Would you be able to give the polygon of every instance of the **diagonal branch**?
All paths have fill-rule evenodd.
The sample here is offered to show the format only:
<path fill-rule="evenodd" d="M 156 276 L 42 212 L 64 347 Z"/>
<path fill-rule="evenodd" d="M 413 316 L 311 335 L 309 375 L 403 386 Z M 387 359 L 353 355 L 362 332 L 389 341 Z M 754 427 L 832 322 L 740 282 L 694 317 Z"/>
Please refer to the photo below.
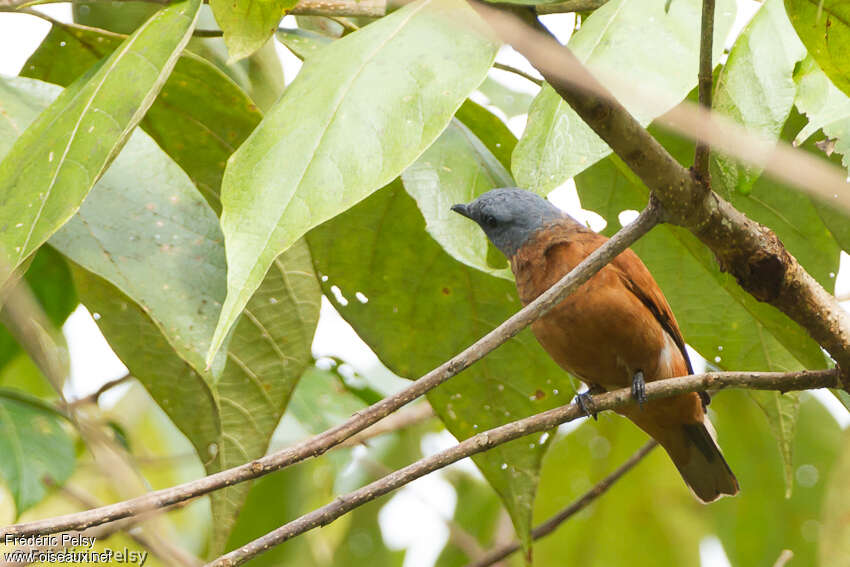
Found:
<path fill-rule="evenodd" d="M 543 523 L 534 528 L 531 533 L 532 539 L 537 540 L 551 534 L 565 521 L 585 508 L 597 498 L 606 492 L 612 485 L 633 468 L 659 444 L 655 440 L 650 440 L 615 470 L 582 495 L 556 514 Z M 514 541 L 489 552 L 465 567 L 488 567 L 506 558 L 520 549 L 521 545 L 519 541 Z"/>
<path fill-rule="evenodd" d="M 211 562 L 207 567 L 234 567 L 296 536 L 329 523 L 350 511 L 432 472 L 465 458 L 483 452 L 501 444 L 532 434 L 549 430 L 559 425 L 585 416 L 577 404 L 570 404 L 491 429 L 471 437 L 450 448 L 411 464 L 361 488 L 339 497 L 331 503 L 302 516 L 251 542 Z M 785 373 L 759 372 L 735 372 L 711 373 L 673 378 L 651 382 L 646 385 L 646 395 L 649 400 L 697 391 L 716 390 L 732 387 L 785 391 L 836 386 L 839 382 L 837 370 L 822 370 Z M 597 395 L 586 406 L 590 414 L 617 408 L 633 403 L 630 387 Z"/>
<path fill-rule="evenodd" d="M 701 106 L 710 109 L 712 105 L 713 40 L 715 4 L 715 0 L 703 0 L 701 23 L 700 55 L 698 77 L 698 99 Z M 696 145 L 693 168 L 696 175 L 706 188 L 710 188 L 709 158 L 710 154 L 710 148 L 704 141 L 698 140 Z"/>
<path fill-rule="evenodd" d="M 559 44 L 539 22 L 533 12 L 495 6 L 476 0 L 469 0 L 503 40 L 509 43 L 529 61 L 555 90 L 634 172 L 660 201 L 667 216 L 665 220 L 687 228 L 714 252 L 721 269 L 733 275 L 741 287 L 758 300 L 770 303 L 804 328 L 833 358 L 844 371 L 844 388 L 850 388 L 850 315 L 804 269 L 769 228 L 751 220 L 714 192 L 705 190 L 701 183 L 669 154 L 577 59 L 569 49 Z M 678 120 L 684 120 L 692 111 L 670 112 Z M 716 129 L 713 145 L 720 135 L 729 135 L 731 131 Z M 772 160 L 783 154 L 781 146 L 772 150 Z M 783 165 L 770 161 L 773 172 L 783 169 Z M 807 183 L 816 189 L 819 180 L 809 179 Z M 795 154 L 794 163 L 803 163 L 804 159 Z M 842 182 L 842 196 L 846 198 L 846 183 Z M 806 171 L 827 171 L 819 166 Z M 797 177 L 796 185 L 803 182 Z"/>
<path fill-rule="evenodd" d="M 372 405 L 341 424 L 291 447 L 250 462 L 200 479 L 92 510 L 0 528 L 0 537 L 47 534 L 70 530 L 79 530 L 164 507 L 267 474 L 312 457 L 318 456 L 446 381 L 480 359 L 525 328 L 581 285 L 657 223 L 661 213 L 655 201 L 651 200 L 649 204 L 636 220 L 622 229 L 551 288 L 474 344 L 417 380 L 405 389 Z"/>

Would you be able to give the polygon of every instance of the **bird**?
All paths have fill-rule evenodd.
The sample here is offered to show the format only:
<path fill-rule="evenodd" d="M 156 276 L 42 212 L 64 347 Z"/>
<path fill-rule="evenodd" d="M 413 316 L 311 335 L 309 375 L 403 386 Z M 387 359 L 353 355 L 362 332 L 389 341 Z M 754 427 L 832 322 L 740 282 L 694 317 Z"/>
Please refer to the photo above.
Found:
<path fill-rule="evenodd" d="M 666 451 L 687 485 L 698 499 L 706 503 L 739 493 L 739 484 L 718 446 L 714 429 L 705 411 L 710 398 L 705 392 L 689 393 L 648 401 L 645 395 L 645 382 L 693 374 L 692 367 L 679 326 L 662 291 L 640 258 L 630 249 L 626 249 L 581 286 L 532 324 L 531 329 L 537 340 L 559 366 L 589 386 L 576 400 L 586 414 L 591 394 L 628 387 L 638 404 L 629 404 L 616 410 L 657 441 Z M 522 305 L 527 305 L 559 280 L 608 239 L 591 230 L 538 194 L 517 187 L 488 190 L 469 203 L 452 205 L 451 210 L 477 223 L 492 243 L 509 261 Z"/>

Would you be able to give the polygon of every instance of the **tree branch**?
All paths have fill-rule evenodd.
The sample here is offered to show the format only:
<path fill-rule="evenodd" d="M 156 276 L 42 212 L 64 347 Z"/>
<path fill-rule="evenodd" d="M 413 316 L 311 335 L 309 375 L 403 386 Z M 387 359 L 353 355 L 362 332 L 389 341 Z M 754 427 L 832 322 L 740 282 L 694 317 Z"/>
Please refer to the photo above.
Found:
<path fill-rule="evenodd" d="M 618 468 L 569 505 L 546 521 L 533 529 L 531 533 L 533 540 L 537 540 L 550 534 L 565 521 L 588 506 L 592 502 L 603 494 L 618 480 L 635 466 L 659 444 L 655 440 L 650 440 Z M 498 562 L 521 549 L 520 541 L 514 541 L 491 551 L 466 566 L 467 567 L 487 567 Z"/>
<path fill-rule="evenodd" d="M 318 456 L 451 378 L 518 333 L 571 293 L 657 223 L 660 215 L 657 203 L 651 199 L 649 204 L 635 221 L 623 228 L 602 246 L 593 252 L 573 270 L 548 290 L 470 347 L 425 375 L 403 390 L 378 402 L 356 414 L 345 422 L 322 433 L 288 448 L 253 461 L 200 479 L 92 510 L 0 528 L 0 535 L 25 535 L 46 534 L 75 529 L 79 530 L 163 507 L 271 473 L 311 457 Z"/>
<path fill-rule="evenodd" d="M 722 270 L 733 275 L 741 286 L 758 300 L 770 303 L 804 328 L 833 358 L 844 371 L 844 387 L 850 389 L 850 315 L 801 266 L 770 229 L 751 220 L 712 191 L 705 191 L 701 183 L 666 151 L 577 59 L 570 50 L 560 45 L 538 21 L 532 12 L 509 11 L 477 0 L 469 0 L 503 40 L 525 56 L 555 90 L 634 172 L 660 201 L 669 221 L 688 229 L 713 251 Z M 846 208 L 849 202 L 843 173 L 839 174 L 813 157 L 779 146 L 764 153 L 766 170 L 811 192 L 821 192 L 825 183 L 837 193 L 833 203 L 841 201 Z M 710 144 L 737 156 L 746 153 L 742 140 L 753 141 L 742 128 L 714 118 L 707 110 L 696 112 L 683 103 L 667 115 L 667 125 L 674 123 L 682 133 L 694 138 L 694 132 L 705 134 Z"/>
<path fill-rule="evenodd" d="M 465 458 L 493 448 L 498 445 L 535 433 L 549 430 L 559 425 L 584 416 L 582 410 L 573 403 L 491 429 L 471 437 L 450 448 L 411 464 L 361 488 L 339 497 L 331 503 L 302 516 L 259 538 L 209 563 L 207 567 L 234 567 L 296 536 L 329 523 L 350 511 L 434 471 Z M 822 370 L 785 373 L 761 372 L 735 372 L 711 373 L 673 378 L 651 382 L 646 385 L 646 395 L 649 400 L 691 392 L 737 387 L 753 389 L 786 391 L 838 386 L 838 370 Z M 622 389 L 597 395 L 587 404 L 587 410 L 591 413 L 614 409 L 633 403 L 631 388 Z"/>
<path fill-rule="evenodd" d="M 699 104 L 708 109 L 712 107 L 713 55 L 713 40 L 715 4 L 715 0 L 703 0 L 701 25 L 700 55 L 698 77 L 698 96 Z M 702 141 L 697 141 L 694 160 L 694 172 L 706 189 L 710 188 L 710 176 L 709 167 L 710 149 L 708 145 Z"/>

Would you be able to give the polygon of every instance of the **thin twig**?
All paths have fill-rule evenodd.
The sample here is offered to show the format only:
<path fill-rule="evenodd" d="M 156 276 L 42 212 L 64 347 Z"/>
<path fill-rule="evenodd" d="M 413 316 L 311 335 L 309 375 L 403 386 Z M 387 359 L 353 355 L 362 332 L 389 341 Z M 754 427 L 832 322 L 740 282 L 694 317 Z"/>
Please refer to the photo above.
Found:
<path fill-rule="evenodd" d="M 703 0 L 701 23 L 701 34 L 698 79 L 698 96 L 699 104 L 708 110 L 712 108 L 713 54 L 713 44 L 715 0 Z M 697 140 L 694 161 L 694 172 L 707 190 L 710 186 L 710 177 L 709 168 L 710 148 L 705 142 Z"/>
<path fill-rule="evenodd" d="M 350 18 L 339 16 L 328 16 L 328 18 L 341 26 L 349 32 L 353 32 L 357 31 L 361 28 L 349 19 Z"/>
<path fill-rule="evenodd" d="M 119 385 L 129 381 L 133 378 L 130 374 L 126 374 L 123 376 L 104 383 L 98 390 L 91 394 L 68 402 L 69 406 L 75 408 L 82 405 L 97 404 L 101 395 L 102 395 L 107 391 Z"/>
<path fill-rule="evenodd" d="M 460 460 L 493 448 L 498 445 L 532 434 L 550 430 L 559 425 L 584 416 L 583 410 L 573 403 L 491 429 L 471 437 L 450 448 L 413 463 L 359 489 L 338 497 L 331 503 L 304 515 L 247 544 L 228 553 L 210 563 L 206 567 L 235 567 L 296 536 L 329 523 L 352 510 L 428 474 Z M 840 383 L 838 370 L 822 370 L 784 373 L 764 372 L 735 372 L 711 373 L 673 378 L 651 382 L 646 385 L 646 393 L 649 400 L 691 392 L 737 387 L 764 390 L 790 391 L 815 388 L 834 387 Z M 597 395 L 585 405 L 590 413 L 615 409 L 634 402 L 630 387 Z"/>
<path fill-rule="evenodd" d="M 547 3 L 537 4 L 536 9 L 537 13 L 542 15 L 558 13 L 589 12 L 597 9 L 609 1 L 607 0 L 567 0 L 562 2 L 546 4 Z"/>
<path fill-rule="evenodd" d="M 532 530 L 531 535 L 533 540 L 537 540 L 550 534 L 565 521 L 588 506 L 592 502 L 606 492 L 614 483 L 635 466 L 658 445 L 656 441 L 650 440 L 626 461 L 610 474 L 581 496 L 549 519 Z M 520 541 L 514 541 L 489 552 L 475 561 L 470 563 L 465 567 L 487 567 L 494 564 L 521 549 Z"/>
<path fill-rule="evenodd" d="M 653 199 L 635 221 L 623 228 L 552 287 L 474 344 L 417 380 L 405 389 L 362 410 L 343 423 L 291 447 L 260 458 L 248 463 L 189 482 L 93 510 L 0 528 L 0 535 L 46 534 L 75 529 L 83 529 L 166 506 L 265 475 L 311 457 L 318 456 L 446 381 L 486 355 L 519 332 L 561 301 L 656 224 L 661 213 Z"/>
<path fill-rule="evenodd" d="M 784 549 L 780 554 L 773 566 L 774 567 L 784 567 L 794 556 L 793 552 L 788 549 Z"/>
<path fill-rule="evenodd" d="M 543 86 L 543 81 L 513 66 L 498 62 L 493 63 L 493 68 L 513 73 L 528 80 L 529 81 L 539 86 Z"/>

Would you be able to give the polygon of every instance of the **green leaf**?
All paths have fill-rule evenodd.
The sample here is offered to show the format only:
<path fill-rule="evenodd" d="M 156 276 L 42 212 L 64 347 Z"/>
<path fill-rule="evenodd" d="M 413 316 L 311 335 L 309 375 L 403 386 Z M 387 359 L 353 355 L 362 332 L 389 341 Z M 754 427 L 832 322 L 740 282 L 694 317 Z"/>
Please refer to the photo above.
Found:
<path fill-rule="evenodd" d="M 442 567 L 462 567 L 478 557 L 469 553 L 471 546 L 464 546 L 462 540 L 454 536 L 457 528 L 463 529 L 464 535 L 472 536 L 482 549 L 490 547 L 497 530 L 502 507 L 497 497 L 488 486 L 477 478 L 463 472 L 449 470 L 445 472 L 451 481 L 457 495 L 457 499 L 448 542 L 434 565 Z"/>
<path fill-rule="evenodd" d="M 508 171 L 510 170 L 511 155 L 517 143 L 517 138 L 499 118 L 482 106 L 470 100 L 466 100 L 454 116 L 473 132 L 477 137 Z"/>
<path fill-rule="evenodd" d="M 784 0 L 788 14 L 797 33 L 810 54 L 835 85 L 846 94 L 850 95 L 850 41 L 850 4 L 842 0 Z"/>
<path fill-rule="evenodd" d="M 513 180 L 508 172 L 473 133 L 459 121 L 454 120 L 449 126 L 422 156 L 401 175 L 405 189 L 416 201 L 425 219 L 427 232 L 453 257 L 467 265 L 492 275 L 513 281 L 513 277 L 504 259 L 498 267 L 488 264 L 488 240 L 478 226 L 450 210 L 452 204 L 469 202 L 481 194 L 493 188 L 514 186 Z"/>
<path fill-rule="evenodd" d="M 180 356 L 200 372 L 206 373 L 204 358 L 217 319 L 218 309 L 224 298 L 226 270 L 222 237 L 216 216 L 183 172 L 142 132 L 136 132 L 72 219 L 50 239 L 51 245 L 75 262 L 107 279 L 142 306 L 156 323 Z M 37 81 L 16 79 L 17 84 L 27 84 L 38 93 L 45 87 Z M 223 355 L 217 362 L 220 368 L 224 363 Z M 141 172 L 138 164 L 145 164 L 145 173 Z"/>
<path fill-rule="evenodd" d="M 226 160 L 260 121 L 261 115 L 248 96 L 219 69 L 196 55 L 184 51 L 140 125 L 168 155 L 172 157 L 189 176 L 215 210 L 220 210 L 219 193 Z M 101 58 L 112 52 L 121 44 L 122 36 L 114 34 L 54 24 L 45 39 L 23 67 L 22 74 L 64 86 L 68 86 Z"/>
<path fill-rule="evenodd" d="M 419 0 L 322 49 L 305 66 L 261 124 L 229 160 L 222 189 L 223 214 L 221 220 L 227 244 L 228 292 L 209 357 L 213 357 L 274 258 L 310 229 L 350 207 L 396 177 L 437 138 L 467 95 L 481 82 L 494 57 L 497 45 L 480 31 L 482 23 L 471 7 L 457 0 Z"/>
<path fill-rule="evenodd" d="M 765 414 L 771 431 L 777 442 L 784 467 L 785 488 L 785 497 L 790 498 L 792 494 L 793 482 L 793 446 L 800 402 L 799 397 L 799 392 L 791 392 L 784 394 L 774 391 L 749 391 L 750 397 L 755 401 Z"/>
<path fill-rule="evenodd" d="M 805 48 L 799 41 L 785 13 L 781 0 L 767 0 L 762 6 L 736 41 L 717 80 L 712 104 L 713 110 L 723 113 L 763 138 L 765 144 L 773 145 L 779 136 L 794 102 L 796 90 L 793 74 L 796 63 L 805 57 Z M 711 174 L 713 187 L 748 194 L 761 172 L 761 168 L 745 165 L 723 155 L 713 155 Z"/>
<path fill-rule="evenodd" d="M 173 67 L 181 50 L 190 37 L 200 4 L 199 0 L 185 0 L 167 6 L 152 17 L 121 45 L 111 56 L 64 91 L 19 137 L 0 166 L 0 225 L 9 227 L 0 234 L 0 253 L 14 269 L 69 219 L 122 146 L 133 128 L 144 115 Z"/>
<path fill-rule="evenodd" d="M 299 28 L 284 28 L 277 31 L 275 35 L 278 40 L 297 57 L 303 61 L 314 55 L 322 48 L 332 43 L 333 39 L 313 31 Z"/>
<path fill-rule="evenodd" d="M 0 395 L 0 475 L 13 496 L 18 516 L 42 500 L 50 486 L 61 485 L 73 472 L 75 461 L 73 442 L 56 411 L 46 407 L 42 401 L 12 390 L 1 390 Z"/>
<path fill-rule="evenodd" d="M 838 89 L 834 85 L 811 57 L 807 57 L 799 67 L 794 76 L 798 86 L 797 96 L 795 102 L 798 109 L 807 115 L 809 122 L 799 133 L 793 142 L 798 145 L 811 138 L 818 130 L 822 130 L 827 137 L 834 140 L 833 150 L 843 156 L 843 164 L 850 172 L 850 98 Z"/>
<path fill-rule="evenodd" d="M 343 317 L 349 322 L 389 369 L 401 377 L 417 378 L 481 337 L 520 308 L 513 283 L 486 275 L 453 259 L 425 231 L 425 224 L 414 202 L 396 182 L 307 235 L 318 273 L 324 274 L 323 289 Z M 558 368 L 526 330 L 453 379 L 429 393 L 428 398 L 441 420 L 456 437 L 463 439 L 494 426 L 567 403 L 575 391 L 570 377 Z M 531 511 L 541 459 L 546 448 L 538 436 L 508 443 L 472 458 L 508 508 L 519 536 L 528 543 Z"/>
<path fill-rule="evenodd" d="M 298 0 L 210 0 L 210 5 L 217 21 L 224 33 L 224 40 L 230 55 L 228 63 L 233 63 L 250 55 L 262 47 L 273 35 L 286 11 L 294 7 Z"/>
<path fill-rule="evenodd" d="M 850 431 L 845 431 L 838 460 L 830 472 L 827 482 L 819 536 L 819 566 L 824 567 L 850 567 L 850 524 L 847 520 L 850 509 L 850 493 L 847 489 L 847 480 L 850 475 Z"/>
<path fill-rule="evenodd" d="M 675 0 L 667 12 L 663 2 L 648 3 L 640 0 L 611 0 L 595 11 L 573 35 L 568 44 L 577 57 L 593 71 L 601 73 L 602 83 L 606 74 L 616 76 L 627 89 L 612 87 L 613 94 L 644 125 L 680 102 L 697 83 L 701 0 Z M 547 83 L 536 97 L 529 110 L 527 127 L 515 150 L 512 171 L 520 186 L 536 191 L 547 192 L 609 154 L 611 150 Z M 717 2 L 714 29 L 714 60 L 718 59 L 735 13 L 735 4 L 728 0 Z M 658 94 L 649 107 L 633 86 L 637 84 Z"/>
<path fill-rule="evenodd" d="M 227 364 L 220 378 L 214 383 L 201 376 L 176 355 L 148 314 L 107 282 L 82 269 L 75 270 L 74 275 L 82 300 L 90 310 L 99 314 L 98 325 L 117 354 L 193 444 L 208 474 L 238 465 L 263 455 L 294 388 L 310 358 L 310 346 L 318 317 L 320 291 L 313 272 L 307 246 L 299 242 L 278 259 L 249 303 L 235 330 L 227 355 Z M 248 490 L 246 483 L 212 494 L 214 529 L 211 555 L 221 550 Z"/>

